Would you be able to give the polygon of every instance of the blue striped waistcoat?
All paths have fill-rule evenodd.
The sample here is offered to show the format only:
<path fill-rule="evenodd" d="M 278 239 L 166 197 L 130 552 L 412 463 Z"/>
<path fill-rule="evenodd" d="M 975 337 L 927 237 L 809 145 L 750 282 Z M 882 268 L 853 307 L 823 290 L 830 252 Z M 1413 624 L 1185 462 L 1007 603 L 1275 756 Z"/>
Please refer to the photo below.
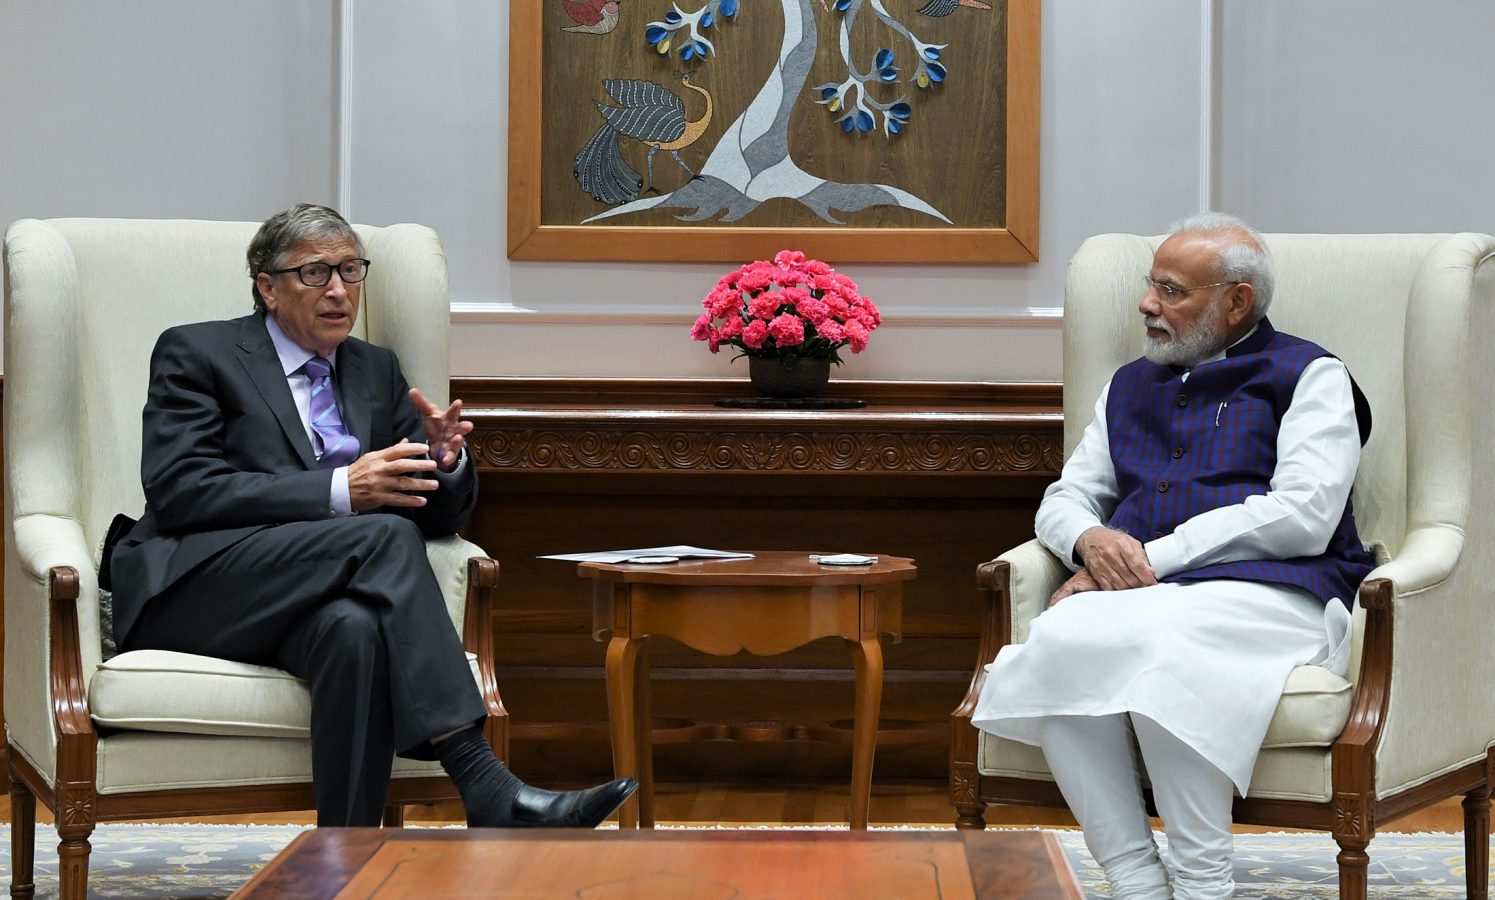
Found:
<path fill-rule="evenodd" d="M 1145 542 L 1166 535 L 1195 515 L 1268 493 L 1277 460 L 1276 445 L 1280 424 L 1305 366 L 1330 353 L 1313 343 L 1277 332 L 1264 317 L 1253 334 L 1228 350 L 1226 358 L 1195 369 L 1185 382 L 1173 368 L 1140 359 L 1121 367 L 1111 381 L 1106 410 L 1110 448 L 1121 500 L 1107 523 Z M 1357 534 L 1349 501 L 1324 553 L 1281 560 L 1247 560 L 1217 564 L 1173 574 L 1162 580 L 1170 582 L 1233 579 L 1291 585 L 1305 589 L 1326 602 L 1334 597 L 1351 606 L 1359 584 L 1375 564 Z M 1370 410 L 1354 387 L 1362 444 L 1369 434 Z"/>

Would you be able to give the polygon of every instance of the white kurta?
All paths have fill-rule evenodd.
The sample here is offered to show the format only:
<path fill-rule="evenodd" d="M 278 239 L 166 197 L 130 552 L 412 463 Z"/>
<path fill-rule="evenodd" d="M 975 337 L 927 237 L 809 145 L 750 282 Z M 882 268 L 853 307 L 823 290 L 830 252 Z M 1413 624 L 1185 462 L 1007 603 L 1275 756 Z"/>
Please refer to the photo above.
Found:
<path fill-rule="evenodd" d="M 1027 643 L 1004 647 L 990 666 L 972 723 L 994 735 L 1037 745 L 1037 719 L 1053 715 L 1103 715 L 1131 711 L 1150 717 L 1221 769 L 1245 796 L 1258 751 L 1288 675 L 1299 664 L 1317 664 L 1343 675 L 1349 660 L 1350 615 L 1338 600 L 1327 604 L 1295 587 L 1231 580 L 1074 594 L 1036 618 Z M 1348 373 L 1338 359 L 1321 358 L 1305 368 L 1277 435 L 1278 458 L 1268 493 L 1198 515 L 1143 547 L 1159 578 L 1214 563 L 1246 559 L 1284 559 L 1323 551 L 1348 501 L 1359 459 L 1360 443 Z M 1074 544 L 1085 530 L 1103 524 L 1120 500 L 1110 453 L 1105 411 L 1109 383 L 1096 404 L 1095 416 L 1058 480 L 1045 494 L 1035 525 L 1039 539 L 1072 569 Z"/>

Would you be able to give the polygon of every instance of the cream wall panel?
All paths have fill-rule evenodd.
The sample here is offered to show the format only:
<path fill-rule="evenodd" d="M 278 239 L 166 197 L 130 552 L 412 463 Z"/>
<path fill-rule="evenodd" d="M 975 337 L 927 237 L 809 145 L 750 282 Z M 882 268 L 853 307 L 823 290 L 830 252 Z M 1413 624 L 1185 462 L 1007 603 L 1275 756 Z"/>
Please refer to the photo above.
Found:
<path fill-rule="evenodd" d="M 256 219 L 297 199 L 343 203 L 353 218 L 376 224 L 414 220 L 435 226 L 447 246 L 455 306 L 453 372 L 464 375 L 734 375 L 738 371 L 683 336 L 703 292 L 725 267 L 716 265 L 510 263 L 504 258 L 506 190 L 507 4 L 478 0 L 417 4 L 394 0 L 158 0 L 129 4 L 3 0 L 0 20 L 0 220 L 71 215 Z M 1486 164 L 1495 136 L 1484 87 L 1495 80 L 1495 6 L 1485 0 L 1442 0 L 1426 7 L 1391 0 L 1225 2 L 1221 0 L 1048 0 L 1044 12 L 1040 263 L 1009 266 L 850 266 L 849 271 L 884 308 L 889 324 L 840 377 L 1049 380 L 1062 375 L 1054 322 L 1067 260 L 1085 237 L 1101 231 L 1152 232 L 1210 201 L 1242 213 L 1267 230 L 1495 230 L 1495 168 Z"/>
<path fill-rule="evenodd" d="M 1219 22 L 1218 193 L 1220 205 L 1238 212 L 1267 232 L 1495 232 L 1495 108 L 1490 89 L 1495 80 L 1495 4 L 1487 0 L 1436 0 L 1420 4 L 1396 0 L 1269 0 L 1223 3 Z"/>
<path fill-rule="evenodd" d="M 334 200 L 336 46 L 331 3 L 302 0 L 154 0 L 122 3 L 45 0 L 0 0 L 0 225 L 25 217 L 101 216 L 256 220 L 299 199 Z"/>

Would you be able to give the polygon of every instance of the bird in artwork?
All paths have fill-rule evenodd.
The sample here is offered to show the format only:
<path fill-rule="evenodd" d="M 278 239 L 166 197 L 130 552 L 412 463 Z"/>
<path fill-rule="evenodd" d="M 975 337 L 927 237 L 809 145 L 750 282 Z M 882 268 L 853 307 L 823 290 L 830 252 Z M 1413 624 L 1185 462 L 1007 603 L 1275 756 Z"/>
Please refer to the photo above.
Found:
<path fill-rule="evenodd" d="M 619 20 L 620 8 L 619 0 L 562 0 L 565 10 L 576 25 L 563 27 L 561 30 L 572 33 L 605 34 L 612 32 L 617 26 Z"/>
<path fill-rule="evenodd" d="M 678 152 L 693 143 L 705 133 L 713 114 L 712 95 L 704 88 L 692 83 L 690 73 L 676 73 L 684 86 L 701 94 L 705 99 L 704 113 L 699 119 L 687 120 L 683 98 L 655 82 L 626 79 L 606 79 L 602 84 L 619 107 L 595 103 L 604 121 L 588 142 L 577 154 L 573 173 L 580 186 L 596 200 L 614 206 L 637 199 L 644 185 L 643 179 L 623 159 L 619 151 L 619 137 L 633 138 L 648 147 L 647 172 L 650 189 L 654 191 L 652 169 L 654 155 L 661 150 L 668 151 L 691 178 L 696 174 Z"/>
<path fill-rule="evenodd" d="M 920 14 L 935 17 L 943 17 L 952 14 L 958 7 L 963 6 L 969 8 L 983 10 L 992 10 L 991 6 L 981 0 L 930 0 L 924 6 L 916 11 Z"/>

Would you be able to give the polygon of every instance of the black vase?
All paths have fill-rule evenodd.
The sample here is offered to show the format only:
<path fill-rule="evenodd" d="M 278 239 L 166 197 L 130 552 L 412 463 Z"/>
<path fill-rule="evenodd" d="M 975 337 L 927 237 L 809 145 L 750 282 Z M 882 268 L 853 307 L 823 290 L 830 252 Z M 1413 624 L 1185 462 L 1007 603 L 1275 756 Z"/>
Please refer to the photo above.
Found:
<path fill-rule="evenodd" d="M 804 398 L 816 395 L 828 383 L 831 364 L 830 358 L 811 358 L 788 356 L 777 359 L 749 357 L 749 374 L 751 382 L 761 395 L 776 398 Z"/>

